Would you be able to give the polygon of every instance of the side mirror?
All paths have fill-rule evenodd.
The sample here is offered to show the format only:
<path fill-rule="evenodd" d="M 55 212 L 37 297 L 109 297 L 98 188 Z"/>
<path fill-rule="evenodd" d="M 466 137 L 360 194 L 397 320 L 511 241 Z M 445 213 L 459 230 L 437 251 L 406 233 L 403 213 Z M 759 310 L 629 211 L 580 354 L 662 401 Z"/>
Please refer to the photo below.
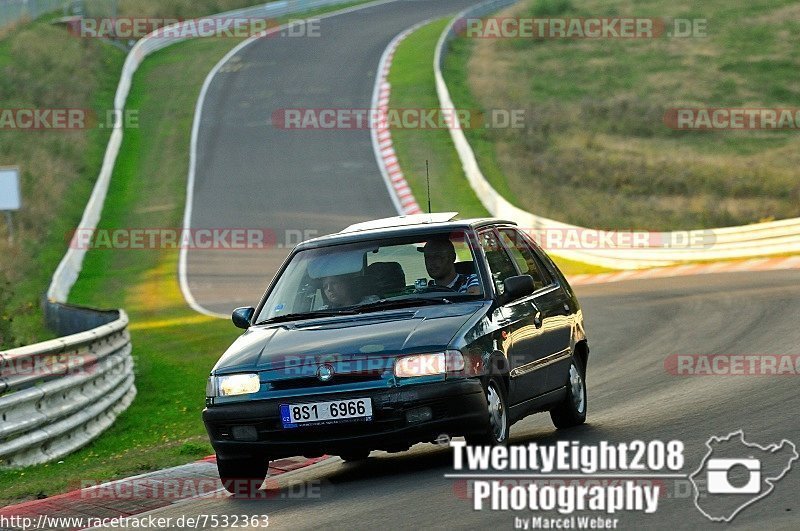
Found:
<path fill-rule="evenodd" d="M 255 310 L 253 307 L 239 307 L 234 310 L 232 314 L 232 321 L 235 326 L 242 329 L 248 329 L 254 314 Z"/>
<path fill-rule="evenodd" d="M 534 281 L 531 275 L 520 275 L 506 278 L 503 283 L 504 289 L 504 293 L 499 297 L 501 305 L 530 294 L 535 291 Z"/>

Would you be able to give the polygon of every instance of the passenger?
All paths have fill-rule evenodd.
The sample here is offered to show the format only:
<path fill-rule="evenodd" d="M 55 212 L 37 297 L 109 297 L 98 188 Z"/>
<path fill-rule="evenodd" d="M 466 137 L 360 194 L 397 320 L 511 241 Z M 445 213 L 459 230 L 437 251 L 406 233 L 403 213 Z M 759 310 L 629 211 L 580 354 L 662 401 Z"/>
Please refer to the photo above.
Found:
<path fill-rule="evenodd" d="M 478 295 L 482 292 L 480 283 L 476 274 L 458 274 L 455 269 L 456 252 L 453 243 L 448 239 L 438 239 L 428 241 L 423 248 L 426 270 L 433 280 L 430 284 L 432 287 L 439 286 L 445 287 L 459 293 Z"/>

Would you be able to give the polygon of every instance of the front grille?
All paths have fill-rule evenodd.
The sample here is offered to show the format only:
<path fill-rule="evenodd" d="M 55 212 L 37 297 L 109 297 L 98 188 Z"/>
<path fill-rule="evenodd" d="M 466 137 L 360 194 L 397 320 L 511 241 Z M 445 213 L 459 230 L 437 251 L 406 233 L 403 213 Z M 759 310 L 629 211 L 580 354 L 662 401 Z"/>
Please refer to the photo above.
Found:
<path fill-rule="evenodd" d="M 317 377 L 303 377 L 271 381 L 270 384 L 272 390 L 286 390 L 334 385 L 341 385 L 374 381 L 381 380 L 383 375 L 383 371 L 369 371 L 365 372 L 336 374 L 329 381 L 325 382 L 320 381 Z"/>

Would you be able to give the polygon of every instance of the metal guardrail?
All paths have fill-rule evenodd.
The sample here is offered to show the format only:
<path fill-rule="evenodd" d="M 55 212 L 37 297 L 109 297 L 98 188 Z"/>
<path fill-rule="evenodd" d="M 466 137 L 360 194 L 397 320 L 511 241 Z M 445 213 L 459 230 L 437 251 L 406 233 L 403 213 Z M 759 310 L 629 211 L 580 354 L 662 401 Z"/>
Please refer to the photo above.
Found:
<path fill-rule="evenodd" d="M 800 253 L 800 218 L 782 220 L 735 227 L 665 232 L 647 232 L 647 240 L 651 243 L 635 247 L 586 249 L 547 249 L 550 254 L 587 263 L 618 269 L 633 269 L 669 265 L 678 262 L 746 258 L 775 254 Z M 494 189 L 482 173 L 473 151 L 460 125 L 454 122 L 450 127 L 450 133 L 467 179 L 484 207 L 494 216 L 515 221 L 523 228 L 533 231 L 555 231 L 596 232 L 600 241 L 609 234 L 614 241 L 613 232 L 584 228 L 535 215 L 513 205 Z M 440 108 L 451 109 L 455 107 L 442 73 L 442 69 L 449 42 L 457 36 L 457 21 L 467 18 L 480 18 L 515 3 L 519 0 L 490 0 L 458 13 L 444 30 L 437 44 L 433 65 Z"/>
<path fill-rule="evenodd" d="M 81 270 L 86 251 L 82 246 L 70 245 L 54 274 L 46 297 L 45 316 L 50 327 L 59 333 L 71 333 L 94 326 L 92 329 L 38 344 L 0 352 L 0 467 L 19 467 L 47 462 L 72 452 L 101 434 L 131 403 L 136 395 L 127 316 L 124 311 L 102 312 L 64 304 Z M 167 32 L 194 22 L 186 21 L 157 30 L 138 41 L 127 55 L 114 100 L 115 124 L 107 146 L 100 173 L 85 209 L 79 227 L 84 231 L 97 229 L 114 166 L 124 134 L 120 122 L 135 72 L 148 55 L 186 39 Z M 271 18 L 342 3 L 347 0 L 285 0 L 213 15 L 214 18 Z"/>
<path fill-rule="evenodd" d="M 39 464 L 59 458 L 87 444 L 112 424 L 118 415 L 130 405 L 136 394 L 127 314 L 121 311 L 97 312 L 93 318 L 108 321 L 87 331 L 28 346 L 0 352 L 0 467 L 11 468 Z M 84 315 L 92 310 L 63 307 L 50 309 L 50 313 L 81 311 Z M 86 319 L 85 315 L 75 317 L 72 321 Z"/>
<path fill-rule="evenodd" d="M 115 118 L 114 127 L 108 143 L 99 175 L 79 225 L 82 235 L 95 230 L 100 218 L 114 165 L 119 152 L 123 136 L 121 117 L 130 89 L 134 73 L 148 55 L 172 45 L 189 39 L 172 36 L 175 28 L 193 24 L 192 20 L 156 30 L 139 40 L 130 51 L 126 58 L 114 100 Z M 253 18 L 257 17 L 272 18 L 294 14 L 326 6 L 344 3 L 347 0 L 283 0 L 258 6 L 212 15 L 213 18 Z M 48 300 L 63 302 L 67 301 L 70 290 L 76 281 L 81 270 L 86 251 L 83 245 L 70 245 L 54 274 L 47 293 Z"/>

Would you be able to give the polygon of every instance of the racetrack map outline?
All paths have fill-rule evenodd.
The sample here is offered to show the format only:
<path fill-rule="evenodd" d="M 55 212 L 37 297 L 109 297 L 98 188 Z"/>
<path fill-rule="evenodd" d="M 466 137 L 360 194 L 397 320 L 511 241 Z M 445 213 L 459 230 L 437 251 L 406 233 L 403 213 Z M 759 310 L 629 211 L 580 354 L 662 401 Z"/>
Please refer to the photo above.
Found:
<path fill-rule="evenodd" d="M 763 446 L 745 441 L 743 430 L 737 430 L 724 437 L 712 436 L 706 443 L 708 451 L 699 467 L 689 478 L 695 489 L 694 502 L 700 512 L 713 521 L 730 522 L 742 510 L 772 493 L 776 484 L 791 470 L 793 462 L 797 461 L 799 457 L 796 447 L 791 441 L 784 439 L 779 443 Z M 711 459 L 727 459 L 734 461 L 745 459 L 757 459 L 759 463 L 759 488 L 755 496 L 744 493 L 730 493 L 722 494 L 709 492 L 708 479 L 702 481 L 698 478 L 704 474 L 708 477 L 708 467 Z M 778 461 L 782 453 L 790 449 L 791 455 L 787 461 Z M 774 471 L 763 471 L 764 460 L 769 460 L 768 464 Z"/>

